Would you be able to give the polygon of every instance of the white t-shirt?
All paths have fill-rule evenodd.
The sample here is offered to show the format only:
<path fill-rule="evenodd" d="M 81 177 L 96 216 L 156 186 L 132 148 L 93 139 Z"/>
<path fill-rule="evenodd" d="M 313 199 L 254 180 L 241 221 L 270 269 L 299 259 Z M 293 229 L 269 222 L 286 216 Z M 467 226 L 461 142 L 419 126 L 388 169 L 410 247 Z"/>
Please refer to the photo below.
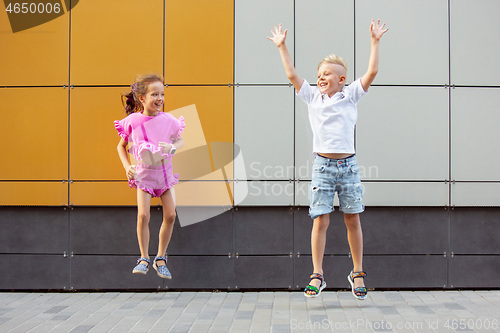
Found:
<path fill-rule="evenodd" d="M 297 94 L 308 106 L 309 119 L 313 134 L 313 153 L 340 153 L 355 154 L 354 141 L 354 131 L 358 115 L 356 106 L 362 96 L 366 94 L 361 84 L 360 78 L 349 85 L 343 88 L 342 92 L 338 92 L 330 98 L 327 94 L 321 94 L 318 88 L 311 86 L 305 79 L 300 90 Z"/>

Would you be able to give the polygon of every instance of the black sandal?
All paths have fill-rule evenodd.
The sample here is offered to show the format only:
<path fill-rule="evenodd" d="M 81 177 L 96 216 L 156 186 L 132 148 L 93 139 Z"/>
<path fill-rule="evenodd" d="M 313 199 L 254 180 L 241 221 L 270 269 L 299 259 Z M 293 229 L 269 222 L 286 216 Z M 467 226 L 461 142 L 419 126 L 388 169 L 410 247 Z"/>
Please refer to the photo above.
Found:
<path fill-rule="evenodd" d="M 304 294 L 306 297 L 313 298 L 318 297 L 321 293 L 322 290 L 326 287 L 326 283 L 322 274 L 316 273 L 312 273 L 314 274 L 310 275 L 311 281 L 315 279 L 317 279 L 321 281 L 321 283 L 319 289 L 309 283 L 304 290 Z M 309 294 L 306 292 L 311 291 L 315 292 L 315 294 Z"/>
<path fill-rule="evenodd" d="M 367 295 L 367 291 L 366 287 L 360 287 L 354 288 L 354 279 L 359 278 L 363 278 L 368 274 L 364 271 L 356 272 L 351 271 L 347 278 L 351 286 L 353 296 L 357 299 L 362 300 L 366 299 Z"/>

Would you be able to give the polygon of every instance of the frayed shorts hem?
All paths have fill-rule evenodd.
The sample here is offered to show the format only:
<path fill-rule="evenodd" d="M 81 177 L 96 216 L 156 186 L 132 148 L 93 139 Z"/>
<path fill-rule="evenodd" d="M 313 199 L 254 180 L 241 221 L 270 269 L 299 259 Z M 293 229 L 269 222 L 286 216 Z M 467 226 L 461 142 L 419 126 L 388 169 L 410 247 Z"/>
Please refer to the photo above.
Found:
<path fill-rule="evenodd" d="M 310 216 L 312 220 L 314 220 L 320 216 L 322 215 L 329 214 L 335 211 L 334 207 L 330 207 L 325 205 L 321 205 L 321 206 L 310 207 L 309 210 L 309 216 Z M 345 214 L 359 214 L 364 212 L 365 208 L 363 205 L 361 208 L 357 209 L 350 209 L 346 211 L 346 210 L 341 208 L 340 206 L 340 211 L 344 213 Z"/>

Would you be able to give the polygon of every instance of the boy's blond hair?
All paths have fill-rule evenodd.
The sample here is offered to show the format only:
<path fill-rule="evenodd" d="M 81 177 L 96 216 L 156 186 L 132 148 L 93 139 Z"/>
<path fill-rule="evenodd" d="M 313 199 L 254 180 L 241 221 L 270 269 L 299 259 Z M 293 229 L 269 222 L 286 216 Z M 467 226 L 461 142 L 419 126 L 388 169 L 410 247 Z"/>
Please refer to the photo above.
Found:
<path fill-rule="evenodd" d="M 347 63 L 345 59 L 334 54 L 331 54 L 327 56 L 319 63 L 318 67 L 318 71 L 322 64 L 327 63 L 335 64 L 340 65 L 347 71 Z"/>

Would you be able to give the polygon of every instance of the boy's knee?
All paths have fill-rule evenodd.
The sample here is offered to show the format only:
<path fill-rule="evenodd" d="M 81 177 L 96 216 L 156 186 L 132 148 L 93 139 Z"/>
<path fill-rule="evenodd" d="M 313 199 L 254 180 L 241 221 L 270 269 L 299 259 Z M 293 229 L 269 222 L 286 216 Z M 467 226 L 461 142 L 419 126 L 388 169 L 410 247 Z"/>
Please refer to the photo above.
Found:
<path fill-rule="evenodd" d="M 318 228 L 322 230 L 325 229 L 325 231 L 328 227 L 330 223 L 330 221 L 329 214 L 325 214 L 316 218 L 313 223 Z"/>
<path fill-rule="evenodd" d="M 344 214 L 344 220 L 347 227 L 356 227 L 360 225 L 360 221 L 359 214 Z"/>

